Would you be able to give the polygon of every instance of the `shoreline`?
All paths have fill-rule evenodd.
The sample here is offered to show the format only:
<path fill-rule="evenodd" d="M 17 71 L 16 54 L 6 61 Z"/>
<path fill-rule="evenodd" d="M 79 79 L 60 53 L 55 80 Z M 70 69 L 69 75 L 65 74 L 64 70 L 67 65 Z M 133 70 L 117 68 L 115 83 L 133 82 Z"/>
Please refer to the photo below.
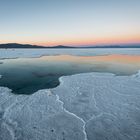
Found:
<path fill-rule="evenodd" d="M 130 48 L 132 49 L 112 49 L 108 50 L 104 49 L 90 49 L 90 51 L 87 49 L 83 49 L 80 51 L 74 50 L 74 49 L 46 49 L 46 51 L 43 50 L 43 52 L 41 49 L 37 50 L 31 49 L 27 50 L 29 49 L 21 49 L 11 50 L 13 49 L 6 50 L 2 49 L 0 52 L 0 60 L 6 59 L 10 59 L 25 58 L 39 58 L 45 56 L 55 56 L 62 55 L 67 54 L 65 55 L 80 56 L 100 56 L 115 54 L 126 55 L 139 56 L 140 54 L 140 49 L 136 49 Z M 56 50 L 59 52 L 57 53 L 56 54 Z M 30 51 L 35 50 L 32 52 Z"/>

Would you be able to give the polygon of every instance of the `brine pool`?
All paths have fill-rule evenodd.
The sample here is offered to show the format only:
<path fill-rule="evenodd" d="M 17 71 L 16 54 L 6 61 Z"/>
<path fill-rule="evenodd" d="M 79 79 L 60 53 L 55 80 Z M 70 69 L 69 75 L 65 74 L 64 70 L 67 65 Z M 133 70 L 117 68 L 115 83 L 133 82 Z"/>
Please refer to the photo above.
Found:
<path fill-rule="evenodd" d="M 140 68 L 140 56 L 130 55 L 117 55 L 95 56 L 82 56 L 62 55 L 58 55 L 56 56 L 44 56 L 37 58 L 28 58 L 6 59 L 0 59 L 0 75 L 3 75 L 0 79 L 0 86 L 8 87 L 8 88 L 12 89 L 12 92 L 16 94 L 31 94 L 41 89 L 44 89 L 53 88 L 59 85 L 59 78 L 62 76 L 72 75 L 75 74 L 93 72 L 106 72 L 113 73 L 117 75 L 131 75 L 137 73 Z"/>

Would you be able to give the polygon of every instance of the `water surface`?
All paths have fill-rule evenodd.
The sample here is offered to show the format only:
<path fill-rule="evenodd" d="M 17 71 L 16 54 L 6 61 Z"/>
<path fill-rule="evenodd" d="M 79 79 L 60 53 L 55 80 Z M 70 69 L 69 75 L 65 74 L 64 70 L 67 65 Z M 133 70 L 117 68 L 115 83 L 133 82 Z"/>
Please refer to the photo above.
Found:
<path fill-rule="evenodd" d="M 9 88 L 13 90 L 13 93 L 20 94 L 31 94 L 37 91 L 37 90 L 49 88 L 53 88 L 59 85 L 59 77 L 69 75 L 80 73 L 95 72 L 109 72 L 113 73 L 117 75 L 130 75 L 136 73 L 140 68 L 140 56 L 122 55 L 117 55 L 95 56 L 80 56 L 62 55 L 59 55 L 55 56 L 45 56 L 38 58 L 26 58 L 8 59 L 0 60 L 0 75 L 2 75 L 2 78 L 0 80 L 0 86 L 4 86 Z"/>

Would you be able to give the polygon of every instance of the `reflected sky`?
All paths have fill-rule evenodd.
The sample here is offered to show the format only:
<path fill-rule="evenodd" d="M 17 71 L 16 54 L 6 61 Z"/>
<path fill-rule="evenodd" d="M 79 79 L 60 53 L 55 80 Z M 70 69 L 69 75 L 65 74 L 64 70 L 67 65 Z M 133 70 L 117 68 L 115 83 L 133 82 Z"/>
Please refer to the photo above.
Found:
<path fill-rule="evenodd" d="M 59 85 L 59 77 L 69 75 L 81 73 L 94 72 L 109 72 L 113 73 L 117 75 L 129 75 L 137 73 L 137 72 L 140 68 L 140 56 L 120 55 L 95 56 L 80 56 L 62 55 L 59 55 L 55 56 L 45 56 L 38 58 L 26 58 L 8 59 L 0 60 L 0 75 L 1 73 L 2 77 L 0 80 L 0 86 L 3 86 L 8 87 L 13 90 L 14 93 L 21 94 L 30 94 L 35 92 L 40 89 L 53 88 Z"/>
<path fill-rule="evenodd" d="M 111 54 L 113 55 L 94 56 L 82 56 L 78 57 L 80 56 L 65 55 L 49 56 L 44 56 L 36 59 L 42 60 L 55 61 L 63 61 L 78 62 L 89 62 L 94 63 L 95 61 L 100 62 L 116 62 L 130 64 L 140 64 L 140 56 L 136 55 L 127 55 Z"/>

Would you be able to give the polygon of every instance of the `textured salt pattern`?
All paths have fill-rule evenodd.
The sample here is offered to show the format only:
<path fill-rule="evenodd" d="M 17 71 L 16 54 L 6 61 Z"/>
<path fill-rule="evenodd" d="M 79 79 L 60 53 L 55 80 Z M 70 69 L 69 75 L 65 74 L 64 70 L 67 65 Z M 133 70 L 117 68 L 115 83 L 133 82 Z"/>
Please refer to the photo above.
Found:
<path fill-rule="evenodd" d="M 95 140 L 139 140 L 140 136 L 140 73 L 130 76 L 116 76 L 112 74 L 90 73 L 86 74 L 80 74 L 71 76 L 61 77 L 60 79 L 61 85 L 53 89 L 45 90 L 41 90 L 31 95 L 16 95 L 12 94 L 8 88 L 0 87 L 0 140 Z"/>
<path fill-rule="evenodd" d="M 85 56 L 90 56 L 101 55 L 118 54 L 136 55 L 139 55 L 140 53 L 140 49 L 132 48 L 129 48 L 125 49 L 1 49 L 0 52 L 0 56 L 1 60 L 3 58 L 11 58 L 28 57 L 39 57 L 43 55 L 68 55 Z"/>

